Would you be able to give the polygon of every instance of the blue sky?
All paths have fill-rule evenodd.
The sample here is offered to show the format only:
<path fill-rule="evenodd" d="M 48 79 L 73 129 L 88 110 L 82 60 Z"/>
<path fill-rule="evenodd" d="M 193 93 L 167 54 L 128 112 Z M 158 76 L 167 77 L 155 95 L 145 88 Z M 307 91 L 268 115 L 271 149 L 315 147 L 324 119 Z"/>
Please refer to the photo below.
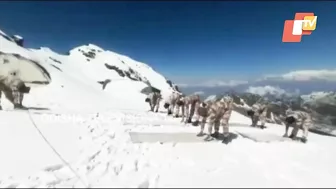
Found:
<path fill-rule="evenodd" d="M 7 33 L 18 34 L 24 37 L 26 46 L 36 48 L 42 46 L 46 46 L 58 52 L 66 52 L 72 48 L 83 44 L 92 43 L 107 49 L 129 56 L 134 59 L 147 63 L 167 77 L 179 83 L 192 83 L 210 80 L 247 80 L 260 77 L 266 74 L 280 74 L 295 70 L 314 69 L 334 69 L 336 54 L 336 24 L 332 24 L 336 18 L 336 2 L 328 1 L 291 2 L 287 1 L 281 2 L 272 1 L 268 2 L 202 1 L 188 2 L 172 1 L 161 2 L 147 1 L 140 2 L 131 1 L 99 2 L 95 1 L 43 2 L 39 1 L 13 2 L 0 2 L 0 28 Z M 281 43 L 284 20 L 293 19 L 295 12 L 314 12 L 318 17 L 317 28 L 311 36 L 304 36 L 301 43 Z"/>

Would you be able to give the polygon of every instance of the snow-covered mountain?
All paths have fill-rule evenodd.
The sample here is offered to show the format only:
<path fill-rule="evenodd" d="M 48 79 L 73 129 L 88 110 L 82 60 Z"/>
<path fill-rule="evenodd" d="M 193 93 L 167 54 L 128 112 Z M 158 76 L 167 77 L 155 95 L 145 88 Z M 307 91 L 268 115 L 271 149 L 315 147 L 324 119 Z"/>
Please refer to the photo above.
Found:
<path fill-rule="evenodd" d="M 134 103 L 139 103 L 145 106 L 144 98 L 144 94 L 140 93 L 142 89 L 149 85 L 161 90 L 164 97 L 176 88 L 175 86 L 163 76 L 155 71 L 148 65 L 134 60 L 126 56 L 109 51 L 92 44 L 85 45 L 77 47 L 69 51 L 68 55 L 62 55 L 57 53 L 46 47 L 42 47 L 39 49 L 27 49 L 17 45 L 16 40 L 1 31 L 0 42 L 0 51 L 7 53 L 17 53 L 29 59 L 38 61 L 43 66 L 50 72 L 53 82 L 48 86 L 32 90 L 32 95 L 27 95 L 27 99 L 24 103 L 29 103 L 30 97 L 38 98 L 41 95 L 46 95 L 51 97 L 45 105 L 52 108 L 55 103 L 61 102 L 64 97 L 71 98 L 73 105 L 85 103 L 89 107 L 96 106 L 97 103 L 107 105 L 106 101 L 116 101 L 120 107 L 125 107 L 127 103 L 117 99 L 125 99 L 125 94 L 130 94 L 128 101 L 134 101 Z M 52 93 L 56 93 L 56 99 Z M 106 86 L 102 87 L 105 81 Z M 86 101 L 82 102 L 84 97 Z M 76 98 L 80 96 L 83 98 Z"/>
<path fill-rule="evenodd" d="M 236 111 L 232 112 L 230 123 L 230 133 L 237 138 L 227 146 L 218 141 L 206 143 L 201 138 L 195 137 L 200 128 L 182 124 L 179 119 L 166 116 L 166 112 L 160 113 L 148 112 L 148 105 L 144 100 L 145 95 L 140 92 L 148 84 L 162 90 L 164 97 L 177 87 L 147 65 L 120 54 L 105 50 L 91 44 L 74 48 L 66 55 L 59 54 L 46 47 L 38 49 L 24 49 L 23 37 L 18 36 L 14 38 L 0 31 L 0 52 L 14 53 L 39 62 L 49 71 L 53 82 L 46 86 L 34 86 L 29 94 L 25 96 L 24 105 L 30 107 L 30 111 L 0 111 L 0 147 L 1 151 L 0 168 L 0 188 L 35 187 L 62 188 L 67 187 L 94 188 L 99 187 L 138 188 L 185 187 L 192 188 L 215 187 L 335 187 L 336 167 L 334 161 L 336 154 L 334 146 L 335 138 L 310 133 L 307 145 L 283 139 L 284 128 L 277 124 L 267 124 L 267 130 L 249 128 L 250 119 Z M 12 105 L 3 98 L 2 103 L 5 110 L 12 110 Z M 251 99 L 258 97 L 251 95 Z M 104 89 L 102 84 L 106 84 Z"/>

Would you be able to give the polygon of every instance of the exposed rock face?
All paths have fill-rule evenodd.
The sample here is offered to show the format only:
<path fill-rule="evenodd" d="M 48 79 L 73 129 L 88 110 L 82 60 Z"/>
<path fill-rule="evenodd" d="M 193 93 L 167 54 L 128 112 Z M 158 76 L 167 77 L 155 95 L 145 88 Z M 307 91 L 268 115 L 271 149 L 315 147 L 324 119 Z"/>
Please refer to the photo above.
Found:
<path fill-rule="evenodd" d="M 16 35 L 15 35 L 11 36 L 11 37 L 17 45 L 21 46 L 22 48 L 24 45 L 24 41 L 23 37 Z"/>

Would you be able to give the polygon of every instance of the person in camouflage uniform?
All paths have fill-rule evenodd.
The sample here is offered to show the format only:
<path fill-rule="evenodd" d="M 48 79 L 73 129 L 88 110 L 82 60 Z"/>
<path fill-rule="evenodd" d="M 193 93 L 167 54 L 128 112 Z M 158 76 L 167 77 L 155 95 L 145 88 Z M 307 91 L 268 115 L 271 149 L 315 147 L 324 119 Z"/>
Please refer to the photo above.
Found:
<path fill-rule="evenodd" d="M 294 140 L 298 139 L 297 138 L 297 134 L 300 128 L 301 129 L 303 130 L 303 136 L 301 139 L 302 142 L 305 143 L 307 142 L 308 132 L 309 129 L 312 125 L 313 124 L 311 115 L 309 113 L 302 111 L 293 111 L 292 109 L 288 109 L 286 112 L 286 116 L 285 123 L 286 123 L 285 134 L 284 133 L 283 137 L 288 137 Z M 290 126 L 293 126 L 293 129 L 290 136 L 288 136 L 288 131 Z"/>
<path fill-rule="evenodd" d="M 172 116 L 177 117 L 178 117 L 179 113 L 180 106 L 181 102 L 180 104 L 180 99 L 182 96 L 182 94 L 178 92 L 174 91 L 173 91 L 171 95 L 169 96 L 164 105 L 164 108 L 169 110 L 168 111 L 167 114 L 169 115 L 176 114 Z"/>
<path fill-rule="evenodd" d="M 259 120 L 260 122 L 260 128 L 263 129 L 265 128 L 266 118 L 268 103 L 266 102 L 262 103 L 258 102 L 254 104 L 253 103 L 251 110 L 250 109 L 247 113 L 249 117 L 250 115 L 252 122 L 252 127 L 256 127 Z"/>
<path fill-rule="evenodd" d="M 184 97 L 182 97 L 180 101 L 181 101 L 180 103 L 182 107 L 182 118 L 181 122 L 190 123 L 192 123 L 192 119 L 194 115 L 195 111 L 197 111 L 201 101 L 200 100 L 200 96 L 196 94 L 194 94 Z"/>
<path fill-rule="evenodd" d="M 149 94 L 148 95 L 145 101 L 149 103 L 150 108 L 151 109 L 149 110 L 154 112 L 155 109 L 155 112 L 158 112 L 160 104 L 160 102 L 162 98 L 161 94 L 158 92 L 152 92 Z"/>
<path fill-rule="evenodd" d="M 22 80 L 17 76 L 17 72 L 15 71 L 10 71 L 8 74 L 0 73 L 0 110 L 2 109 L 1 104 L 2 91 L 4 93 L 6 98 L 14 105 L 14 109 L 28 109 L 22 105 L 23 97 L 24 97 L 24 93 L 29 93 L 30 89 L 30 88 L 26 86 Z"/>
<path fill-rule="evenodd" d="M 206 121 L 207 119 L 208 121 L 208 135 L 206 139 L 204 140 L 213 140 L 213 138 L 217 138 L 219 134 L 219 129 L 220 125 L 222 125 L 224 138 L 222 142 L 226 144 L 230 143 L 232 139 L 230 137 L 229 129 L 229 125 L 228 123 L 231 116 L 232 111 L 233 107 L 233 99 L 228 96 L 218 101 L 210 102 L 201 105 L 204 109 L 201 111 L 199 111 L 200 115 L 202 118 L 201 125 L 201 129 L 197 136 L 203 136 L 204 134 L 204 129 Z M 213 135 L 212 132 L 213 126 L 215 128 L 215 132 Z"/>
<path fill-rule="evenodd" d="M 202 102 L 201 102 L 197 109 L 196 114 L 196 118 L 194 122 L 191 124 L 194 126 L 198 126 L 200 122 L 200 118 L 201 120 L 201 122 L 204 130 L 204 126 L 206 122 L 206 118 L 208 117 L 208 109 L 212 102 L 213 103 L 212 101 L 204 101 Z"/>
<path fill-rule="evenodd" d="M 210 106 L 211 105 L 216 102 L 222 99 L 223 98 L 219 98 L 215 97 L 214 98 L 206 99 L 202 102 L 199 105 L 196 112 L 196 118 L 194 122 L 193 123 L 194 126 L 198 126 L 200 122 L 200 118 L 203 126 L 203 130 L 201 126 L 201 128 L 202 132 L 204 130 L 204 126 L 206 122 L 206 118 L 207 119 Z"/>

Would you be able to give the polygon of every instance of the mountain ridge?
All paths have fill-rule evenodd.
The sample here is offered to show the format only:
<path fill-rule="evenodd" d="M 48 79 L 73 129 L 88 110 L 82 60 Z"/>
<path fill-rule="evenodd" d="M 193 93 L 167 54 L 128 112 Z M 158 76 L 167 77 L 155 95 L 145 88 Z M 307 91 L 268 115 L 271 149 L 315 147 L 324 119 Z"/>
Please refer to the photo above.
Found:
<path fill-rule="evenodd" d="M 63 91 L 68 98 L 74 98 L 74 102 L 77 101 L 76 95 L 90 94 L 99 93 L 104 93 L 106 100 L 101 99 L 102 102 L 93 102 L 98 100 L 91 100 L 96 97 L 87 96 L 88 102 L 92 101 L 92 104 L 97 103 L 104 103 L 104 101 L 114 100 L 120 107 L 127 106 L 115 99 L 122 99 L 125 94 L 136 94 L 128 100 L 132 100 L 136 103 L 142 104 L 141 107 L 149 107 L 144 101 L 144 95 L 141 91 L 146 87 L 150 86 L 161 90 L 162 94 L 165 98 L 173 91 L 179 90 L 178 88 L 171 80 L 167 80 L 164 76 L 157 72 L 149 65 L 135 60 L 125 55 L 119 54 L 102 48 L 92 43 L 75 47 L 69 50 L 68 54 L 61 54 L 48 47 L 41 47 L 37 49 L 31 48 L 25 48 L 24 44 L 18 43 L 10 36 L 0 30 L 0 50 L 6 53 L 17 53 L 27 58 L 38 62 L 50 72 L 52 76 L 52 86 L 57 85 L 58 90 Z M 49 93 L 48 88 L 56 89 L 50 86 L 40 87 L 36 86 L 32 91 L 32 95 L 26 95 L 27 102 L 38 93 Z M 85 85 L 88 91 L 82 91 L 72 97 L 69 95 L 73 92 L 67 89 L 72 82 L 71 87 L 75 88 L 79 85 Z M 70 79 L 70 82 L 65 81 Z"/>

